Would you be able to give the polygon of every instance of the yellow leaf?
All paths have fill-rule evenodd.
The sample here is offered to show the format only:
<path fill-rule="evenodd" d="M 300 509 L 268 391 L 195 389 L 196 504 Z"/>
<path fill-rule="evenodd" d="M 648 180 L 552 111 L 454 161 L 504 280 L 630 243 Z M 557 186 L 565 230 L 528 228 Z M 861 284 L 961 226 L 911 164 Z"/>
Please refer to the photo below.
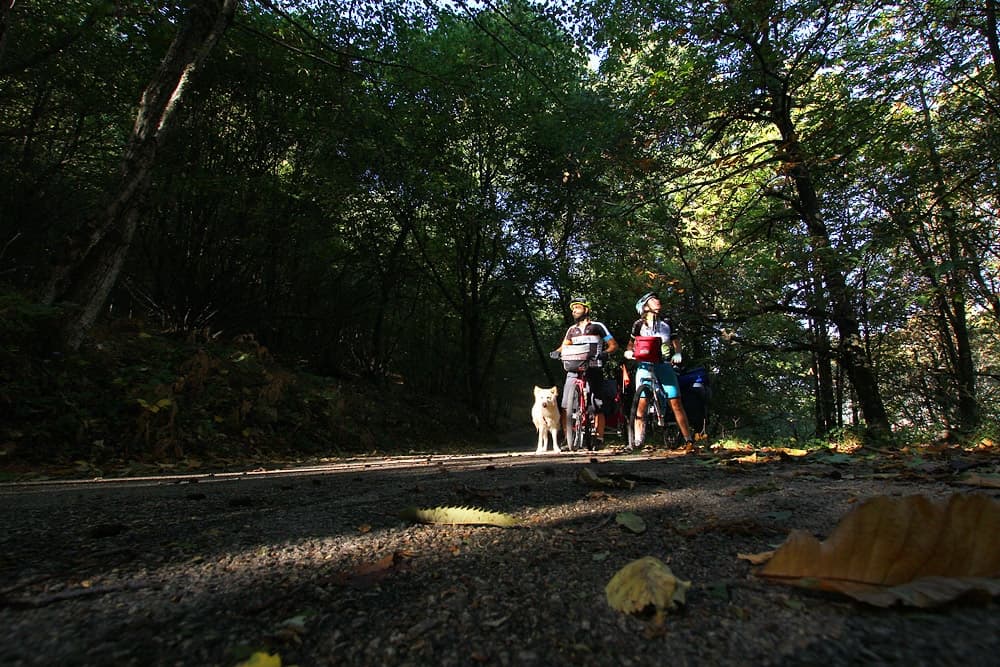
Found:
<path fill-rule="evenodd" d="M 788 456 L 795 457 L 802 457 L 807 456 L 809 452 L 805 449 L 791 448 L 779 448 L 778 451 Z"/>
<path fill-rule="evenodd" d="M 577 481 L 590 486 L 601 487 L 614 487 L 614 482 L 609 478 L 597 476 L 593 471 L 586 467 L 584 467 L 578 472 Z"/>
<path fill-rule="evenodd" d="M 658 615 L 662 615 L 663 611 L 674 609 L 678 603 L 683 604 L 685 600 L 685 594 L 692 583 L 676 578 L 668 566 L 655 557 L 648 556 L 631 562 L 618 571 L 606 585 L 606 597 L 609 604 L 613 609 L 626 613 L 640 613 L 652 605 Z"/>
<path fill-rule="evenodd" d="M 268 653 L 260 652 L 254 652 L 248 660 L 238 664 L 237 667 L 281 667 L 282 663 L 279 653 L 272 655 Z"/>
<path fill-rule="evenodd" d="M 889 606 L 897 602 L 922 607 L 948 602 L 969 591 L 984 591 L 992 595 L 1000 595 L 1000 502 L 981 494 L 955 494 L 945 501 L 933 501 L 923 496 L 911 496 L 903 498 L 875 497 L 853 508 L 840 522 L 826 541 L 821 542 L 805 531 L 793 531 L 785 542 L 755 574 L 808 588 L 836 591 L 877 606 Z"/>

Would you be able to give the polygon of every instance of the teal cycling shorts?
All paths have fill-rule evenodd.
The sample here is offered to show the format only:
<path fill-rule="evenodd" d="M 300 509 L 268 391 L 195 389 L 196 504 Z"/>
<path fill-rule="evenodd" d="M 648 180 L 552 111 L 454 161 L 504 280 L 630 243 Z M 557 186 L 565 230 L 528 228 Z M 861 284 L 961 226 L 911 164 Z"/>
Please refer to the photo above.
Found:
<path fill-rule="evenodd" d="M 671 399 L 680 397 L 680 390 L 678 378 L 672 366 L 668 363 L 661 363 L 655 364 L 648 362 L 639 362 L 635 380 L 637 388 L 646 379 L 650 377 L 654 371 L 657 378 L 662 386 L 667 397 Z"/>

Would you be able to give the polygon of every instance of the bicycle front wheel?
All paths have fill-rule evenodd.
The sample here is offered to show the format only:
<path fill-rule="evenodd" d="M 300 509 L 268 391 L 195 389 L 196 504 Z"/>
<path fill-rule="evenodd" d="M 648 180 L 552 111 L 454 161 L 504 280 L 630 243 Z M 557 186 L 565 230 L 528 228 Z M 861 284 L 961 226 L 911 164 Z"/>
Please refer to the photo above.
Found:
<path fill-rule="evenodd" d="M 627 422 L 629 437 L 629 447 L 633 450 L 641 450 L 646 443 L 651 441 L 650 437 L 657 423 L 657 413 L 658 408 L 653 388 L 650 384 L 642 384 L 636 390 L 631 407 L 627 415 Z"/>
<path fill-rule="evenodd" d="M 571 451 L 584 449 L 588 422 L 587 417 L 587 407 L 585 403 L 586 398 L 580 386 L 574 384 L 570 394 L 568 417 L 566 428 L 566 445 Z"/>

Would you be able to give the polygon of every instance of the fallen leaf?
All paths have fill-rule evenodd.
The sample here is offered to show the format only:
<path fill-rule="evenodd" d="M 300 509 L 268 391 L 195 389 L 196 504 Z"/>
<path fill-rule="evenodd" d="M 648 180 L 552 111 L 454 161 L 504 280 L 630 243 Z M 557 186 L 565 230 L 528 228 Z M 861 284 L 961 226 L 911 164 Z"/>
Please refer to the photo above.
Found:
<path fill-rule="evenodd" d="M 397 562 L 399 555 L 395 552 L 386 555 L 378 560 L 373 562 L 363 564 L 357 567 L 352 573 L 356 576 L 366 576 L 383 572 L 392 568 Z"/>
<path fill-rule="evenodd" d="M 609 604 L 615 610 L 630 614 L 643 612 L 652 607 L 655 611 L 655 623 L 662 623 L 664 613 L 684 603 L 686 591 L 690 588 L 691 582 L 678 579 L 666 564 L 654 557 L 648 556 L 629 563 L 619 570 L 606 585 L 606 597 Z"/>
<path fill-rule="evenodd" d="M 307 615 L 298 615 L 286 619 L 279 624 L 279 627 L 289 629 L 299 634 L 304 633 L 306 629 Z"/>
<path fill-rule="evenodd" d="M 794 610 L 801 610 L 805 607 L 802 601 L 794 598 L 787 598 L 781 601 L 787 607 Z"/>
<path fill-rule="evenodd" d="M 577 481 L 590 486 L 599 487 L 614 487 L 614 482 L 609 478 L 597 476 L 593 471 L 586 467 L 584 467 L 578 472 Z"/>
<path fill-rule="evenodd" d="M 359 565 L 349 572 L 340 574 L 338 578 L 340 583 L 346 584 L 357 587 L 369 586 L 379 582 L 396 569 L 402 566 L 404 561 L 410 554 L 404 551 L 395 551 L 375 561 Z"/>
<path fill-rule="evenodd" d="M 643 519 L 639 516 L 631 512 L 619 512 L 615 519 L 616 523 L 622 526 L 634 534 L 640 534 L 646 531 L 646 525 Z"/>
<path fill-rule="evenodd" d="M 509 514 L 468 507 L 452 507 L 421 508 L 411 507 L 406 508 L 399 513 L 401 517 L 409 520 L 427 524 L 456 525 L 490 525 L 504 527 L 512 527 L 518 525 L 518 520 L 513 516 Z"/>
<path fill-rule="evenodd" d="M 782 454 L 792 457 L 803 457 L 808 455 L 808 450 L 795 448 L 779 448 L 777 451 Z"/>
<path fill-rule="evenodd" d="M 248 660 L 238 664 L 237 667 L 281 667 L 282 663 L 279 654 L 271 654 L 263 652 L 254 652 Z"/>
<path fill-rule="evenodd" d="M 983 591 L 991 595 L 1000 595 L 1000 502 L 981 494 L 955 494 L 945 501 L 933 501 L 923 496 L 911 496 L 903 498 L 875 497 L 853 508 L 840 522 L 826 541 L 821 542 L 805 531 L 792 531 L 785 542 L 757 572 L 758 576 L 808 588 L 839 592 L 872 605 L 886 607 L 898 602 L 919 607 L 928 607 L 951 601 L 968 592 Z"/>

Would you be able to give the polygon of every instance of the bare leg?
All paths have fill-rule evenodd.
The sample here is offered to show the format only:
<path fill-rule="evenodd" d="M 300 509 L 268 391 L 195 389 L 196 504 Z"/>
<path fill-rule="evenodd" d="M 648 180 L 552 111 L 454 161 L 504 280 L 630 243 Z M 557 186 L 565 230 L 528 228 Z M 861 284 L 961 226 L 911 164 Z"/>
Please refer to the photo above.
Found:
<path fill-rule="evenodd" d="M 670 398 L 670 404 L 679 428 L 686 442 L 693 442 L 690 427 L 687 416 L 680 398 Z"/>
<path fill-rule="evenodd" d="M 647 399 L 643 397 L 639 399 L 637 407 L 637 415 L 634 421 L 634 433 L 641 433 L 645 426 L 644 419 L 644 415 L 646 414 L 647 406 Z"/>

